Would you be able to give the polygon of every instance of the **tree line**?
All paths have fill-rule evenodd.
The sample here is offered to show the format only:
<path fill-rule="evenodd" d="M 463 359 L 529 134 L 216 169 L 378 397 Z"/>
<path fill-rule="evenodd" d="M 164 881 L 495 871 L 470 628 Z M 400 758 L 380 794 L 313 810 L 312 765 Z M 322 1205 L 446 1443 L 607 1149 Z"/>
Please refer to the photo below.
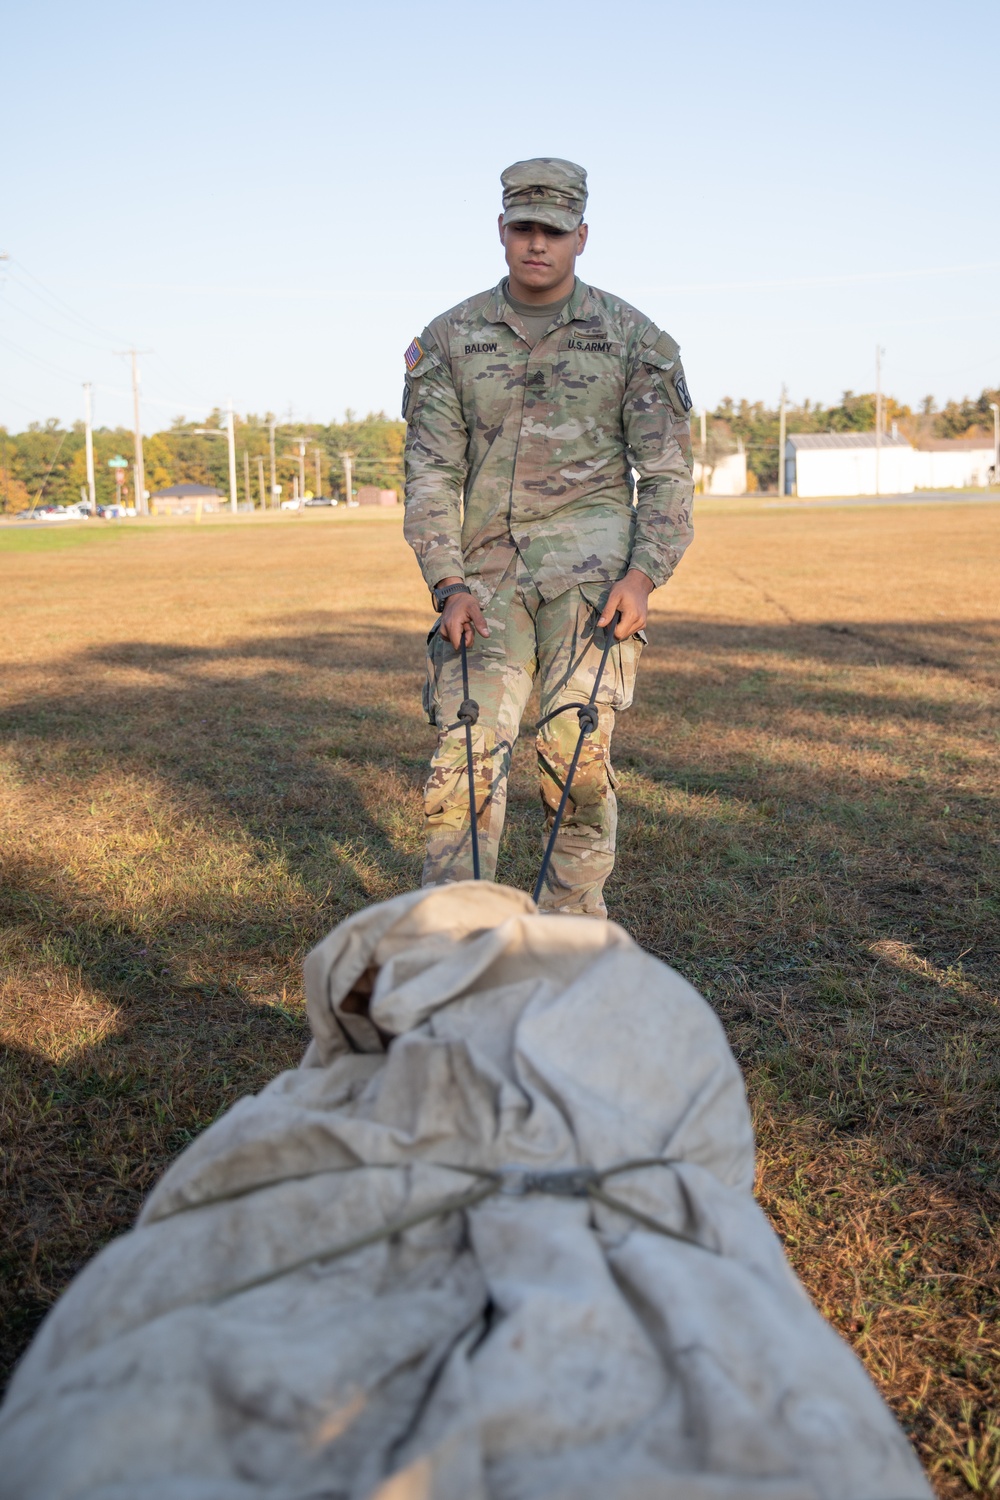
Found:
<path fill-rule="evenodd" d="M 344 499 L 343 454 L 351 455 L 354 484 L 402 491 L 405 424 L 376 412 L 359 419 L 349 410 L 343 422 L 328 425 L 286 422 L 275 426 L 276 478 L 287 498 L 299 469 L 299 443 L 306 442 L 306 485 L 315 491 L 315 451 L 320 450 L 323 492 Z M 13 514 L 43 503 L 69 504 L 78 501 L 86 486 L 85 434 L 82 422 L 67 428 L 53 418 L 13 434 L 0 426 L 0 509 Z M 198 434 L 197 427 L 221 428 L 224 415 L 217 410 L 201 423 L 178 417 L 169 428 L 144 438 L 145 485 L 152 493 L 186 481 L 209 484 L 228 494 L 228 449 L 224 439 Z M 706 418 L 706 457 L 711 464 L 742 442 L 746 451 L 750 488 L 774 488 L 778 476 L 779 407 L 726 397 Z M 979 397 L 947 402 L 940 410 L 928 396 L 916 411 L 888 396 L 883 398 L 884 427 L 897 423 L 900 433 L 915 443 L 927 438 L 993 438 L 991 402 L 1000 402 L 1000 390 L 984 389 Z M 839 404 L 829 407 L 807 401 L 785 408 L 788 433 L 873 431 L 875 423 L 875 394 L 845 391 Z M 257 457 L 264 459 L 266 487 L 270 485 L 269 414 L 235 419 L 239 500 L 246 501 L 244 451 L 249 455 L 251 479 L 250 499 L 259 504 Z M 94 429 L 95 481 L 100 505 L 115 499 L 115 478 L 108 461 L 120 455 L 132 463 L 132 432 L 127 428 Z M 702 457 L 698 419 L 694 423 L 694 455 Z"/>
<path fill-rule="evenodd" d="M 378 412 L 359 418 L 348 410 L 343 422 L 327 424 L 283 422 L 275 425 L 276 482 L 282 486 L 282 498 L 290 498 L 299 468 L 300 443 L 304 440 L 306 489 L 316 492 L 315 453 L 319 449 L 322 492 L 345 499 L 344 453 L 352 457 L 352 490 L 364 484 L 402 492 L 402 458 L 406 426 Z M 13 434 L 0 426 L 0 509 L 13 514 L 41 504 L 78 503 L 87 485 L 84 424 L 62 427 L 56 418 Z M 203 422 L 177 418 L 168 429 L 143 437 L 143 448 L 146 488 L 153 493 L 179 483 L 204 483 L 229 493 L 228 446 L 224 437 L 199 434 L 198 428 L 222 428 L 225 418 L 217 409 Z M 259 505 L 258 457 L 264 460 L 265 490 L 270 486 L 269 415 L 235 418 L 238 500 L 246 501 L 244 452 L 250 459 L 250 500 Z M 115 500 L 115 471 L 108 463 L 117 456 L 127 459 L 128 500 L 131 504 L 133 437 L 131 429 L 100 427 L 93 431 L 95 482 L 99 505 Z"/>
<path fill-rule="evenodd" d="M 770 489 L 777 485 L 780 408 L 726 398 L 706 417 L 706 461 L 712 465 L 725 453 L 735 451 L 740 440 L 746 450 L 749 488 Z M 915 444 L 931 439 L 980 438 L 993 442 L 993 416 L 989 403 L 1000 402 L 998 388 L 984 389 L 978 398 L 949 401 L 939 410 L 932 396 L 924 398 L 917 411 L 889 396 L 883 396 L 883 430 L 889 433 L 896 422 L 900 435 Z M 875 428 L 876 393 L 857 394 L 846 390 L 839 405 L 827 407 L 809 402 L 786 406 L 787 433 L 872 432 Z M 702 458 L 697 420 L 693 424 L 695 457 Z"/>

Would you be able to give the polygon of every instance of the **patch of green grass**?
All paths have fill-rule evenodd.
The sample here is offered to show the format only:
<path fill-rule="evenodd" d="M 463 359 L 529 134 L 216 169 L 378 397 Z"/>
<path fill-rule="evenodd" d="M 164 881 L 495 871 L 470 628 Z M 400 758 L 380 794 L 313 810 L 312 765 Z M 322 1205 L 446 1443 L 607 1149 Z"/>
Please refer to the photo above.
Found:
<path fill-rule="evenodd" d="M 0 553 L 25 554 L 61 552 L 109 540 L 121 540 L 125 533 L 123 523 L 97 521 L 34 523 L 13 522 L 0 525 Z"/>

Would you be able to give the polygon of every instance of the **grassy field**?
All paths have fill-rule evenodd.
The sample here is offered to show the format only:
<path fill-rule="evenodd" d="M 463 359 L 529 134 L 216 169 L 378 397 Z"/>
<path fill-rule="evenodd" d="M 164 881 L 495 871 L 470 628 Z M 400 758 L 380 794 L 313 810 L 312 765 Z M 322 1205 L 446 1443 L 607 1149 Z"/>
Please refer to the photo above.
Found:
<path fill-rule="evenodd" d="M 612 916 L 696 983 L 718 1009 L 745 1072 L 759 1134 L 759 1195 L 815 1301 L 858 1351 L 915 1441 L 942 1497 L 1000 1490 L 1000 1354 L 997 1238 L 1000 1071 L 997 797 L 1000 506 L 781 510 L 705 504 L 690 556 L 655 605 L 635 708 L 621 719 L 615 744 L 622 813 L 620 866 L 608 895 Z M 432 735 L 418 709 L 428 602 L 394 516 L 357 515 L 0 533 L 3 618 L 0 726 L 4 1068 L 3 1333 L 8 1366 L 69 1278 L 102 1242 L 129 1226 L 144 1194 L 174 1153 L 238 1097 L 298 1060 L 305 1038 L 299 962 L 307 948 L 342 916 L 417 883 L 421 857 L 420 788 Z M 537 867 L 539 828 L 529 744 L 517 749 L 502 879 L 527 887 Z"/>

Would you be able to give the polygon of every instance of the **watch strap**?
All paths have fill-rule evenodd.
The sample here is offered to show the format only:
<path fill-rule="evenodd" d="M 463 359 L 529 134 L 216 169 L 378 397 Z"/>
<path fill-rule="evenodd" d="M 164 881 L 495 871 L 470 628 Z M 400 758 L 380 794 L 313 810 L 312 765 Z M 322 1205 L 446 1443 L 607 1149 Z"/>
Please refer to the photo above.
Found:
<path fill-rule="evenodd" d="M 435 587 L 432 591 L 432 596 L 435 608 L 438 613 L 442 612 L 447 598 L 458 593 L 472 594 L 472 590 L 464 582 L 449 585 L 442 588 Z"/>

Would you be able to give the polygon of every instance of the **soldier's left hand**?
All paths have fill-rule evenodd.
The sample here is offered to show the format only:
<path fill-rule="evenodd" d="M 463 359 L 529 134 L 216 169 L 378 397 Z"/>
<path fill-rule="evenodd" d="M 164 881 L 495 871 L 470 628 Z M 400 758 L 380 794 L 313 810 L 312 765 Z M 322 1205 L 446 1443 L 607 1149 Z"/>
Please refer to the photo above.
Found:
<path fill-rule="evenodd" d="M 598 622 L 599 627 L 603 627 L 610 623 L 616 611 L 621 611 L 621 618 L 615 630 L 615 639 L 624 640 L 645 627 L 648 610 L 648 597 L 655 586 L 652 580 L 640 569 L 630 569 L 623 579 L 612 586 L 605 608 Z"/>

